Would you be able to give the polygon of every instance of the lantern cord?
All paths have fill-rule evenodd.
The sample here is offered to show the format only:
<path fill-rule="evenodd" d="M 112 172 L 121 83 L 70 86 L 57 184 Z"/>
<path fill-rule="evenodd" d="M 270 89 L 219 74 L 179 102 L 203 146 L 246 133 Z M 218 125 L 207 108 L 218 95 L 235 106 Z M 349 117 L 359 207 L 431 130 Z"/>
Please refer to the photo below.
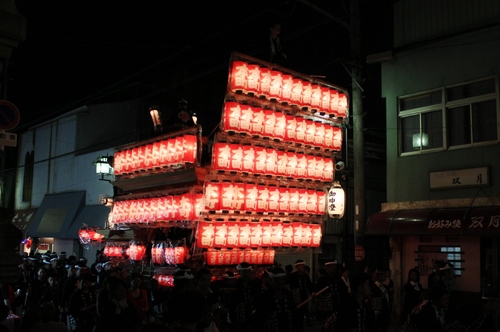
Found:
<path fill-rule="evenodd" d="M 221 123 L 217 124 L 208 136 L 208 137 L 212 136 L 212 135 L 219 126 L 220 124 Z"/>
<path fill-rule="evenodd" d="M 352 74 L 347 68 L 344 63 L 343 65 L 342 63 L 342 65 L 347 72 L 351 77 L 352 79 L 356 84 L 361 91 L 364 92 L 364 90 L 353 75 Z"/>

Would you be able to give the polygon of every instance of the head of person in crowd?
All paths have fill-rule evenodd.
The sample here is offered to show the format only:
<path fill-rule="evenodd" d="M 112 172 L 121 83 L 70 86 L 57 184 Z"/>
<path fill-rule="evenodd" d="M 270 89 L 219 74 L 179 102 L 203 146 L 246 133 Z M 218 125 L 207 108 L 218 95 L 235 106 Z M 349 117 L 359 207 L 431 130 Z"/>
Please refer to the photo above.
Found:
<path fill-rule="evenodd" d="M 326 271 L 329 276 L 333 276 L 337 275 L 338 271 L 338 265 L 336 260 L 334 261 L 329 261 L 325 263 L 325 267 Z"/>
<path fill-rule="evenodd" d="M 420 282 L 420 274 L 418 270 L 419 269 L 413 268 L 409 270 L 408 275 L 408 282 L 413 282 L 415 283 Z"/>
<path fill-rule="evenodd" d="M 295 264 L 295 268 L 297 272 L 297 273 L 301 274 L 305 274 L 306 273 L 305 264 L 304 260 L 298 259 L 300 260 L 296 260 Z"/>
<path fill-rule="evenodd" d="M 205 294 L 210 292 L 211 288 L 211 279 L 212 275 L 210 270 L 207 268 L 200 268 L 202 269 L 198 270 L 195 277 L 197 288 Z"/>
<path fill-rule="evenodd" d="M 354 292 L 354 296 L 359 300 L 361 300 L 369 298 L 371 294 L 371 279 L 372 279 L 370 275 L 366 273 L 362 273 L 362 274 L 356 276 L 350 280 L 351 286 L 352 291 Z"/>
<path fill-rule="evenodd" d="M 89 275 L 88 275 L 85 274 L 78 277 L 78 288 L 82 290 L 87 291 L 90 287 L 91 283 L 91 279 Z"/>
<path fill-rule="evenodd" d="M 130 276 L 130 288 L 133 290 L 140 289 L 142 285 L 142 278 L 140 274 L 138 273 L 132 273 Z"/>
<path fill-rule="evenodd" d="M 69 255 L 71 256 L 67 257 L 67 264 L 72 265 L 77 265 L 78 261 L 77 257 L 73 255 Z"/>
<path fill-rule="evenodd" d="M 293 272 L 293 266 L 291 264 L 287 264 L 285 267 L 285 273 L 289 274 Z"/>
<path fill-rule="evenodd" d="M 50 286 L 51 287 L 55 287 L 57 283 L 57 277 L 55 276 L 50 276 L 47 280 Z"/>
<path fill-rule="evenodd" d="M 387 278 L 387 272 L 386 274 L 387 269 L 381 268 L 377 268 L 376 271 L 376 281 L 383 283 Z"/>
<path fill-rule="evenodd" d="M 191 269 L 186 266 L 180 265 L 174 274 L 174 288 L 178 291 L 187 291 L 193 289 L 194 289 L 194 277 L 192 273 Z"/>
<path fill-rule="evenodd" d="M 279 267 L 274 267 L 269 274 L 271 281 L 270 281 L 273 288 L 273 289 L 277 290 L 281 290 L 285 289 L 286 283 L 287 274 L 286 273 L 283 269 Z"/>
<path fill-rule="evenodd" d="M 43 266 L 38 269 L 38 279 L 42 281 L 46 281 L 48 277 L 47 269 Z"/>
<path fill-rule="evenodd" d="M 238 273 L 240 274 L 240 278 L 243 280 L 248 280 L 252 279 L 253 271 L 252 267 L 249 263 L 245 262 L 241 262 L 237 267 Z"/>
<path fill-rule="evenodd" d="M 237 280 L 234 272 L 229 270 L 228 270 L 224 272 L 223 277 L 223 281 L 224 287 L 233 287 L 236 283 Z"/>
<path fill-rule="evenodd" d="M 439 267 L 440 275 L 442 280 L 449 283 L 450 282 L 454 280 L 455 276 L 454 271 L 454 267 L 451 263 L 447 262 L 443 262 L 440 268 Z"/>

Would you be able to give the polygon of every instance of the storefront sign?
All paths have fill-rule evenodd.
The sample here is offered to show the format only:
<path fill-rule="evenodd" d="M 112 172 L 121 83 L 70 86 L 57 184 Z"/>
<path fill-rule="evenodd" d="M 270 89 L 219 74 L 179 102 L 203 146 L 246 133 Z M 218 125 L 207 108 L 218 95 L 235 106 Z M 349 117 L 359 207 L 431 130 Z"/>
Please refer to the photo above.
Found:
<path fill-rule="evenodd" d="M 456 188 L 461 187 L 480 186 L 484 186 L 489 185 L 489 176 L 488 167 L 479 167 L 481 168 L 464 169 L 447 171 L 437 172 L 430 172 L 430 188 L 435 189 Z"/>

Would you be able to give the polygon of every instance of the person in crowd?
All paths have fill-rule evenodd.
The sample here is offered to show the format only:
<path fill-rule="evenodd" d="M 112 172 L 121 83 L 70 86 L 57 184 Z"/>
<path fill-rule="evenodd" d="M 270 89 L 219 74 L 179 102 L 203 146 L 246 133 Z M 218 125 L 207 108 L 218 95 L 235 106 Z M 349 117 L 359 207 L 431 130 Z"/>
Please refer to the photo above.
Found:
<path fill-rule="evenodd" d="M 41 310 L 40 312 L 41 316 L 41 320 L 40 324 L 36 328 L 36 332 L 69 332 L 68 327 L 63 323 L 59 321 L 54 319 L 54 317 L 58 317 L 56 310 L 56 306 L 51 302 L 46 302 L 41 305 Z"/>
<path fill-rule="evenodd" d="M 169 293 L 167 301 L 167 308 L 165 320 L 169 326 L 174 326 L 179 324 L 179 320 L 181 313 L 179 312 L 180 308 L 177 303 L 184 297 L 186 293 L 195 289 L 194 284 L 194 277 L 191 271 L 191 269 L 186 266 L 179 266 L 174 275 L 174 286 Z"/>
<path fill-rule="evenodd" d="M 42 266 L 38 271 L 38 278 L 32 280 L 28 288 L 27 301 L 26 305 L 34 309 L 39 307 L 41 304 L 41 298 L 45 291 L 45 289 L 49 287 L 49 284 L 47 278 L 47 272 L 46 268 Z"/>
<path fill-rule="evenodd" d="M 414 307 L 421 303 L 424 299 L 422 286 L 420 282 L 420 274 L 417 268 L 411 268 L 408 273 L 408 277 L 407 281 L 403 287 L 402 292 L 402 310 L 400 318 L 400 322 L 404 323 Z"/>
<path fill-rule="evenodd" d="M 374 311 L 375 317 L 376 331 L 382 332 L 386 332 L 390 324 L 391 318 L 392 309 L 389 292 L 383 283 L 387 277 L 386 269 L 376 269 L 375 274 L 375 278 L 372 283 L 371 288 L 371 296 L 372 310 Z"/>
<path fill-rule="evenodd" d="M 345 266 L 344 266 L 340 268 L 340 279 L 338 283 L 339 299 L 341 304 L 342 303 L 346 303 L 349 298 L 351 295 L 350 274 L 349 268 Z"/>
<path fill-rule="evenodd" d="M 317 293 L 316 300 L 316 315 L 318 320 L 322 322 L 323 326 L 330 328 L 334 328 L 336 319 L 340 306 L 339 280 L 340 280 L 338 273 L 337 261 L 330 261 L 325 263 L 324 272 L 326 273 L 320 275 L 314 287 L 314 293 Z M 322 268 L 319 272 L 323 272 Z"/>
<path fill-rule="evenodd" d="M 300 324 L 296 321 L 298 317 L 296 305 L 295 306 L 293 295 L 285 286 L 286 282 L 286 274 L 284 270 L 278 267 L 274 267 L 270 273 L 271 285 L 267 290 L 263 292 L 257 301 L 255 316 L 255 330 L 269 332 L 292 332 L 297 330 Z"/>
<path fill-rule="evenodd" d="M 71 331 L 76 332 L 83 332 L 92 331 L 93 328 L 96 322 L 97 315 L 96 310 L 96 300 L 90 286 L 91 284 L 91 280 L 89 275 L 83 275 L 78 278 L 77 288 L 70 297 L 68 304 L 68 312 Z"/>
<path fill-rule="evenodd" d="M 64 292 L 64 288 L 68 279 L 72 280 L 76 285 L 76 269 L 74 266 L 66 265 L 65 268 L 66 274 L 61 277 L 57 282 L 57 300 L 59 315 L 59 321 L 66 323 L 67 321 L 67 309 L 66 304 L 71 294 L 69 294 L 70 290 L 68 289 L 67 293 Z"/>
<path fill-rule="evenodd" d="M 200 321 L 200 328 L 207 329 L 214 328 L 210 326 L 214 324 L 219 330 L 219 326 L 222 326 L 222 320 L 225 318 L 223 314 L 221 300 L 218 293 L 214 292 L 211 287 L 211 280 L 212 276 L 211 271 L 207 268 L 201 268 L 196 274 L 195 279 L 196 289 L 200 291 L 205 297 L 206 307 L 207 307 L 206 314 Z"/>
<path fill-rule="evenodd" d="M 178 324 L 171 328 L 176 332 L 196 332 L 202 318 L 205 314 L 206 307 L 204 299 L 204 295 L 199 291 L 195 289 L 189 289 L 184 292 L 182 297 L 177 298 L 176 305 L 178 308 Z"/>
<path fill-rule="evenodd" d="M 108 303 L 106 303 L 102 309 L 102 314 L 98 317 L 98 321 L 94 328 L 94 332 L 132 332 L 137 330 L 142 326 L 141 321 L 137 318 L 138 316 L 135 308 L 133 304 L 127 300 L 126 296 L 127 294 L 127 283 L 119 279 L 115 279 L 109 286 L 109 291 L 110 299 Z"/>
<path fill-rule="evenodd" d="M 428 275 L 428 280 L 427 284 L 429 291 L 439 282 L 440 278 L 440 268 L 446 263 L 442 260 L 434 260 L 433 263 L 433 268 L 432 272 Z"/>
<path fill-rule="evenodd" d="M 482 297 L 481 304 L 470 303 L 462 305 L 447 315 L 448 327 L 447 325 L 448 330 L 458 331 L 491 332 L 497 331 L 496 324 L 496 319 L 500 311 L 500 293 L 493 291 L 487 291 Z"/>
<path fill-rule="evenodd" d="M 113 285 L 119 280 L 115 274 L 111 273 L 107 273 L 104 279 L 102 286 L 97 290 L 96 295 L 96 309 L 98 319 L 102 314 L 104 308 L 108 305 L 111 300 L 111 285 Z"/>
<path fill-rule="evenodd" d="M 150 281 L 149 303 L 150 311 L 150 316 L 156 319 L 161 320 L 166 311 L 166 304 L 168 296 L 168 292 L 166 287 L 161 287 L 157 279 L 151 278 Z"/>
<path fill-rule="evenodd" d="M 236 287 L 237 279 L 233 271 L 225 271 L 223 275 L 222 285 L 218 288 L 218 292 L 221 300 L 223 312 L 220 314 L 226 318 L 221 320 L 221 326 L 219 327 L 221 331 L 229 331 L 233 330 L 232 327 L 231 317 L 229 315 L 229 310 L 235 301 L 236 292 L 237 288 Z"/>
<path fill-rule="evenodd" d="M 252 331 L 253 317 L 253 313 L 255 309 L 255 302 L 260 293 L 260 287 L 255 282 L 255 275 L 251 265 L 247 262 L 243 262 L 238 265 L 237 269 L 240 274 L 240 278 L 236 282 L 234 295 L 232 299 L 233 302 L 229 304 L 229 315 L 233 331 L 242 332 Z"/>
<path fill-rule="evenodd" d="M 313 287 L 311 280 L 309 276 L 305 271 L 305 262 L 300 259 L 295 262 L 295 267 L 296 271 L 292 272 L 289 276 L 287 282 L 292 293 L 294 298 L 294 302 L 296 306 L 309 299 L 310 296 L 312 295 Z M 307 314 L 308 305 L 303 305 L 305 306 L 301 306 L 297 313 L 298 317 L 299 317 L 297 322 L 298 326 L 297 331 L 303 331 L 304 321 L 305 317 Z"/>
<path fill-rule="evenodd" d="M 56 276 L 53 276 L 48 278 L 49 287 L 46 288 L 43 294 L 41 299 L 41 303 L 53 303 L 58 309 L 57 289 L 58 285 Z M 54 313 L 57 313 L 58 316 L 55 318 L 59 319 L 59 314 L 54 309 Z"/>
<path fill-rule="evenodd" d="M 437 285 L 431 289 L 429 295 L 429 299 L 424 301 L 413 309 L 404 325 L 402 332 L 442 332 L 446 331 L 447 324 L 445 314 L 448 308 L 450 299 L 446 288 L 441 285 Z"/>
<path fill-rule="evenodd" d="M 64 280 L 64 284 L 62 286 L 62 291 L 59 302 L 61 317 L 61 321 L 66 322 L 67 325 L 70 326 L 70 322 L 68 321 L 69 317 L 67 314 L 69 302 L 71 295 L 75 292 L 78 287 L 78 279 L 80 275 L 81 270 L 76 267 L 76 265 L 68 265 L 68 277 Z"/>
<path fill-rule="evenodd" d="M 149 304 L 149 300 L 147 291 L 141 287 L 142 285 L 142 278 L 140 274 L 135 274 L 135 273 L 130 276 L 129 287 L 127 291 L 127 300 L 134 305 L 135 308 L 138 315 L 138 319 L 143 323 L 146 323 L 148 320 Z"/>
<path fill-rule="evenodd" d="M 369 301 L 371 294 L 371 275 L 363 273 L 353 278 L 351 284 L 352 294 L 343 305 L 345 308 L 338 317 L 337 327 L 337 331 L 342 332 L 346 331 L 367 332 L 374 331 L 374 318 Z"/>
<path fill-rule="evenodd" d="M 3 323 L 7 318 L 9 314 L 10 310 L 8 306 L 2 302 L 1 304 L 0 302 L 0 332 L 10 332 L 9 328 L 5 325 Z"/>

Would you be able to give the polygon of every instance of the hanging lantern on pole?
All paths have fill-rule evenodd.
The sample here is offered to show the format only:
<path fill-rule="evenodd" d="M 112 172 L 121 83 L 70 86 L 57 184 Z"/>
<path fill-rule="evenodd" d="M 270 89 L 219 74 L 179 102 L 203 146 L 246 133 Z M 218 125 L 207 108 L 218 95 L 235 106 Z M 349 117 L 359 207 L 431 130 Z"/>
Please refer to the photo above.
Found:
<path fill-rule="evenodd" d="M 344 190 L 339 182 L 335 182 L 332 187 L 328 190 L 327 199 L 326 197 L 327 210 L 330 217 L 335 218 L 342 218 L 344 214 L 345 202 L 345 194 Z"/>

